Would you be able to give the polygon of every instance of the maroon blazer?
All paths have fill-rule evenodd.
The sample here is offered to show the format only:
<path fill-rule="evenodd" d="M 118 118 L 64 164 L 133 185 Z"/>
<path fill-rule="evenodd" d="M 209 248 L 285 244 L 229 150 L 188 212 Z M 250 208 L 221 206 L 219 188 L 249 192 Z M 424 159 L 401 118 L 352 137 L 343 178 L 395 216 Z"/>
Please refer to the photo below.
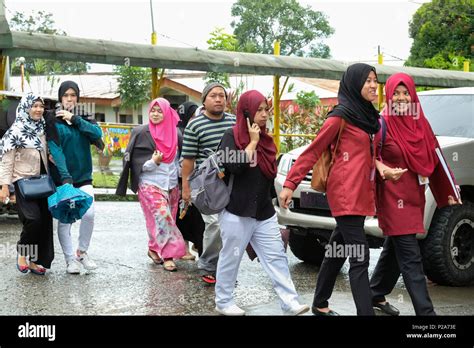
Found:
<path fill-rule="evenodd" d="M 425 193 L 425 185 L 419 185 L 418 174 L 409 170 L 399 147 L 393 139 L 388 129 L 387 131 L 386 138 L 381 151 L 377 147 L 377 156 L 386 166 L 393 167 L 407 168 L 408 170 L 398 181 L 394 182 L 388 180 L 384 182 L 378 174 L 377 177 L 377 189 L 376 198 L 377 214 L 379 225 L 385 235 L 391 236 L 420 233 L 425 233 L 424 223 Z M 429 185 L 439 208 L 448 205 L 448 195 L 456 196 L 449 179 L 448 174 L 455 181 L 452 172 L 446 173 L 440 161 L 435 168 L 433 173 L 429 178 Z M 378 144 L 381 137 L 381 131 L 375 136 L 375 143 Z M 435 138 L 436 145 L 439 147 L 438 143 Z"/>
<path fill-rule="evenodd" d="M 335 157 L 335 161 L 329 175 L 327 185 L 327 197 L 332 216 L 354 215 L 371 216 L 375 215 L 375 182 L 374 178 L 375 164 L 375 153 L 371 154 L 371 145 L 372 141 L 367 133 L 346 121 Z M 331 152 L 334 149 L 341 121 L 341 117 L 331 117 L 326 120 L 315 139 L 299 157 L 288 174 L 284 186 L 294 190 L 318 160 L 324 150 L 331 146 Z"/>

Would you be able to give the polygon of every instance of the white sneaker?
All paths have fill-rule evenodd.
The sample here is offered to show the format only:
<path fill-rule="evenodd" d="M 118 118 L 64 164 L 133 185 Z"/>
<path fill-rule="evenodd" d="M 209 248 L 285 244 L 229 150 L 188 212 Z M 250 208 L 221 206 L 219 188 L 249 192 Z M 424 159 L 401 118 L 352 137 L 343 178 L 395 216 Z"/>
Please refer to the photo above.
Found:
<path fill-rule="evenodd" d="M 70 274 L 80 274 L 81 269 L 81 265 L 77 260 L 73 259 L 67 263 L 67 267 L 66 272 Z"/>
<path fill-rule="evenodd" d="M 309 311 L 309 306 L 304 304 L 301 304 L 297 305 L 284 312 L 285 315 L 295 316 L 304 314 L 305 313 Z"/>
<path fill-rule="evenodd" d="M 236 305 L 235 304 L 222 309 L 216 306 L 215 309 L 217 312 L 223 315 L 228 316 L 243 316 L 245 315 L 245 311 L 240 308 Z"/>
<path fill-rule="evenodd" d="M 82 253 L 81 252 L 80 256 L 77 256 L 77 260 L 83 265 L 86 270 L 93 270 L 97 268 L 97 264 L 91 259 L 90 258 L 86 252 Z"/>

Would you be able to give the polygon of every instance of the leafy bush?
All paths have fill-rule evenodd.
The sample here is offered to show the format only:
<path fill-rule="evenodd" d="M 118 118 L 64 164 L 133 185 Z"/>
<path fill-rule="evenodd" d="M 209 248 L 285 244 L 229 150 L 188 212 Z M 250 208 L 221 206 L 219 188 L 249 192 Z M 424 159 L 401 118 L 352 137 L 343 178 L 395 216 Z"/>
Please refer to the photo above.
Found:
<path fill-rule="evenodd" d="M 323 106 L 314 91 L 309 92 L 299 91 L 297 95 L 296 105 L 291 104 L 281 111 L 281 116 L 280 127 L 282 134 L 295 134 L 316 135 L 324 122 L 332 106 Z M 287 152 L 310 143 L 315 137 L 284 137 L 280 152 Z"/>

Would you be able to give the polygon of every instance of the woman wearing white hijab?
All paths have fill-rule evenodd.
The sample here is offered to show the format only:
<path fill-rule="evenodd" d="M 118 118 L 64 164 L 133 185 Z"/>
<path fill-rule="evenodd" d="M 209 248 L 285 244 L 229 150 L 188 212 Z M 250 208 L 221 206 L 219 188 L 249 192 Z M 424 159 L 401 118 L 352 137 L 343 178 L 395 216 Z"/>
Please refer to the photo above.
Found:
<path fill-rule="evenodd" d="M 10 194 L 7 185 L 14 184 L 16 192 L 19 192 L 18 185 L 18 180 L 24 178 L 47 173 L 48 168 L 47 159 L 47 148 L 45 136 L 44 105 L 42 98 L 30 93 L 22 98 L 16 112 L 16 120 L 0 141 L 0 201 L 5 202 Z M 50 268 L 54 255 L 52 225 L 52 218 L 48 208 L 47 198 L 27 200 L 20 194 L 16 195 L 19 216 L 23 227 L 17 246 L 18 255 L 17 268 L 20 272 L 26 273 L 30 270 L 33 274 L 44 275 L 47 268 Z"/>

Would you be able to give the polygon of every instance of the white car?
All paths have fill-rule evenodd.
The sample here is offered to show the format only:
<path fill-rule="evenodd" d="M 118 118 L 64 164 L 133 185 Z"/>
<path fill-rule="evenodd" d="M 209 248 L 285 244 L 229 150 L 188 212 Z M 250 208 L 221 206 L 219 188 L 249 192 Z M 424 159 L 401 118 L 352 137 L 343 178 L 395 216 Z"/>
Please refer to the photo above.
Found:
<path fill-rule="evenodd" d="M 474 87 L 427 91 L 418 93 L 423 110 L 437 136 L 439 143 L 460 187 L 463 205 L 438 209 L 431 191 L 427 187 L 424 224 L 429 233 L 417 235 L 422 251 L 425 272 L 430 279 L 436 283 L 455 286 L 467 285 L 474 281 Z M 330 212 L 325 195 L 310 189 L 311 171 L 294 192 L 292 206 L 288 209 L 280 209 L 277 198 L 274 201 L 279 223 L 288 227 L 290 231 L 289 245 L 293 253 L 301 260 L 319 265 L 322 261 L 327 243 L 336 223 Z M 281 191 L 288 172 L 294 162 L 307 146 L 291 151 L 280 158 L 275 186 L 277 196 Z M 377 217 L 366 217 L 365 230 L 370 248 L 382 247 L 383 235 L 378 226 Z"/>

